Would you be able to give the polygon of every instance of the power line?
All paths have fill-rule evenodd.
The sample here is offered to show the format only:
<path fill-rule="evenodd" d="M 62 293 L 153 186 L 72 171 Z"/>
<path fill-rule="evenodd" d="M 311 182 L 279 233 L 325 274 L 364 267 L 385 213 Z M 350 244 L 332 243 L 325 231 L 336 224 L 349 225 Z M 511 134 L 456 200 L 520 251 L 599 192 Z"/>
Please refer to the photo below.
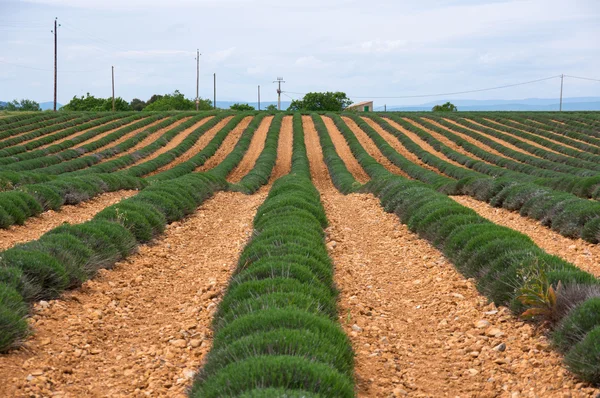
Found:
<path fill-rule="evenodd" d="M 593 81 L 600 82 L 600 79 L 589 78 L 585 77 L 581 77 L 570 75 L 565 75 L 563 76 L 577 79 Z"/>
<path fill-rule="evenodd" d="M 558 75 L 550 77 L 512 84 L 486 88 L 470 90 L 453 92 L 432 94 L 416 95 L 402 96 L 360 96 L 348 95 L 348 97 L 355 98 L 388 99 L 398 99 L 413 98 L 434 97 L 451 95 L 455 95 L 480 92 L 500 89 L 535 83 L 538 82 L 559 78 L 562 75 Z M 307 93 L 288 92 L 288 93 L 301 95 L 305 95 Z"/>
<path fill-rule="evenodd" d="M 17 67 L 29 69 L 41 71 L 51 72 L 54 70 L 52 69 L 48 69 L 33 67 L 25 65 L 8 62 L 1 60 L 0 59 L 0 63 L 2 63 L 13 66 L 17 66 Z M 104 71 L 104 69 L 95 69 L 93 70 L 60 70 L 59 73 L 89 73 L 93 72 Z"/>

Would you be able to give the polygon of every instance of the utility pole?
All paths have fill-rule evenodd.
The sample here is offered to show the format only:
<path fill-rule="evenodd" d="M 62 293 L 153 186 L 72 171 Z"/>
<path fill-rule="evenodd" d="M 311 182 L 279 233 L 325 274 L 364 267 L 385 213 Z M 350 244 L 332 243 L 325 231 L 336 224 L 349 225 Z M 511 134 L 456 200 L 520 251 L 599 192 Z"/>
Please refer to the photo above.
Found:
<path fill-rule="evenodd" d="M 560 100 L 559 111 L 562 111 L 562 104 L 563 90 L 563 86 L 564 74 L 561 74 L 561 83 L 560 96 Z"/>
<path fill-rule="evenodd" d="M 50 32 L 54 33 L 54 103 L 53 110 L 56 111 L 57 109 L 57 28 L 62 25 L 57 23 L 57 17 L 55 17 L 54 26 L 54 30 Z"/>
<path fill-rule="evenodd" d="M 273 83 L 278 83 L 278 87 L 277 91 L 278 95 L 278 110 L 281 110 L 281 95 L 282 91 L 281 88 L 281 83 L 285 83 L 285 80 L 284 82 L 283 77 L 277 77 L 277 81 L 273 81 Z"/>
<path fill-rule="evenodd" d="M 115 97 L 114 80 L 114 66 L 112 66 L 112 111 L 115 112 Z"/>
<path fill-rule="evenodd" d="M 197 75 L 196 94 L 196 111 L 200 110 L 199 109 L 199 57 L 201 54 L 199 53 L 199 49 L 197 49 L 197 58 L 196 56 L 197 64 Z"/>
<path fill-rule="evenodd" d="M 216 98 L 216 73 L 214 73 L 214 109 L 218 108 L 217 107 Z"/>
<path fill-rule="evenodd" d="M 259 112 L 261 110 L 260 99 L 260 85 L 258 85 L 258 108 Z"/>

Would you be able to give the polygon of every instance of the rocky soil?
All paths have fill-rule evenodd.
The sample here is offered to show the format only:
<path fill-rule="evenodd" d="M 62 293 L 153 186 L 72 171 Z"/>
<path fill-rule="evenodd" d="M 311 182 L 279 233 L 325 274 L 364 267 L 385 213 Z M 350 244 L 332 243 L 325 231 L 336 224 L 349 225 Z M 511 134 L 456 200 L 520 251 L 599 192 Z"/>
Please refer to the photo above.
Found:
<path fill-rule="evenodd" d="M 259 126 L 256 130 L 253 136 L 247 151 L 240 162 L 234 170 L 226 177 L 229 182 L 235 183 L 239 182 L 254 166 L 263 149 L 264 149 L 265 141 L 270 126 L 274 116 L 266 116 L 261 122 Z"/>
<path fill-rule="evenodd" d="M 523 217 L 517 212 L 501 208 L 495 208 L 488 204 L 467 196 L 452 196 L 451 198 L 461 204 L 474 210 L 481 216 L 499 225 L 505 226 L 527 235 L 541 248 L 550 254 L 555 255 L 564 259 L 584 270 L 600 278 L 600 245 L 590 243 L 580 239 L 571 239 L 563 236 L 542 225 L 538 221 Z"/>
<path fill-rule="evenodd" d="M 100 211 L 109 206 L 119 202 L 136 194 L 139 191 L 131 190 L 121 190 L 121 191 L 105 193 L 98 196 L 90 200 L 74 205 L 63 206 L 59 211 L 50 210 L 29 219 L 22 226 L 14 225 L 6 229 L 0 229 L 0 250 L 5 250 L 17 244 L 26 242 L 37 239 L 42 235 L 52 229 L 59 226 L 64 223 L 77 224 L 90 220 Z"/>
<path fill-rule="evenodd" d="M 64 295 L 60 300 L 36 303 L 30 322 L 34 333 L 21 349 L 0 357 L 0 397 L 182 397 L 210 346 L 212 314 L 237 260 L 239 253 L 252 231 L 252 219 L 265 194 L 246 196 L 240 193 L 222 192 L 206 202 L 196 213 L 183 221 L 171 224 L 163 236 L 151 245 L 142 246 L 137 254 L 118 264 L 110 271 L 103 271 L 80 289 Z"/>
<path fill-rule="evenodd" d="M 244 131 L 251 122 L 253 117 L 249 116 L 243 119 L 236 127 L 231 130 L 214 155 L 207 160 L 205 164 L 199 167 L 194 171 L 201 172 L 207 171 L 215 167 L 219 164 L 231 153 Z"/>

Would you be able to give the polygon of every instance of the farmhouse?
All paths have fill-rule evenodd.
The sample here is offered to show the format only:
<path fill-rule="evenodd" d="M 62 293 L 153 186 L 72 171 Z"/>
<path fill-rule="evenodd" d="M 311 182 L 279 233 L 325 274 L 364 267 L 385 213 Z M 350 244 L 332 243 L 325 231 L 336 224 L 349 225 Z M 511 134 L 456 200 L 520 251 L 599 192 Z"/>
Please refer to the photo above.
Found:
<path fill-rule="evenodd" d="M 363 101 L 365 102 L 356 103 L 351 105 L 346 108 L 346 110 L 352 110 L 360 112 L 372 112 L 373 110 L 373 101 Z"/>

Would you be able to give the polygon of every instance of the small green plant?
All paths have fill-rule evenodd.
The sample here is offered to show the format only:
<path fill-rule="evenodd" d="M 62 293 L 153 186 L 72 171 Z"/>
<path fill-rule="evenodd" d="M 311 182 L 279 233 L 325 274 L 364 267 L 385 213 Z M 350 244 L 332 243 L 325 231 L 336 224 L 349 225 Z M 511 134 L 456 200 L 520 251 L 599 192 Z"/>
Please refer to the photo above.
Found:
<path fill-rule="evenodd" d="M 557 307 L 557 293 L 561 288 L 560 280 L 556 289 L 549 283 L 546 273 L 545 264 L 540 264 L 537 260 L 532 266 L 524 268 L 521 272 L 521 276 L 525 283 L 520 290 L 520 295 L 516 298 L 525 306 L 529 308 L 520 315 L 524 318 L 530 318 L 539 317 L 546 321 L 550 320 L 555 312 Z"/>

